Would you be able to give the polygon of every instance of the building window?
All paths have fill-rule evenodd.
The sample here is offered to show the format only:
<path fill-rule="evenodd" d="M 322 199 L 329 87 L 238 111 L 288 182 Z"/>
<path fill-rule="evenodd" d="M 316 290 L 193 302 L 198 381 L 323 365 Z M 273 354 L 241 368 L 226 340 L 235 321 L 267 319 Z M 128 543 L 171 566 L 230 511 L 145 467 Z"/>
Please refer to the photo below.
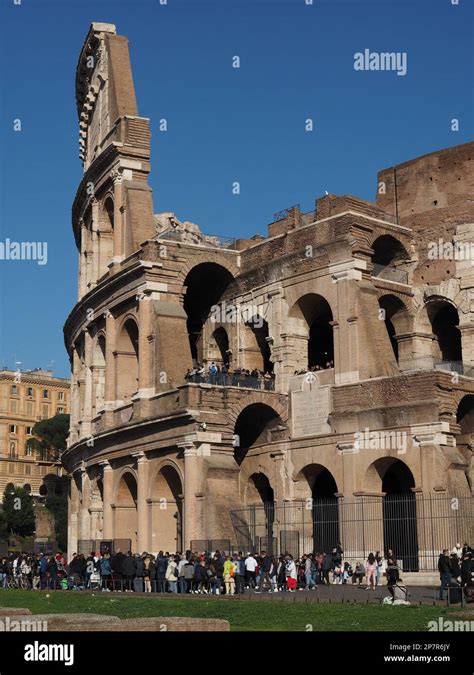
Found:
<path fill-rule="evenodd" d="M 10 457 L 15 458 L 16 458 L 16 442 L 10 442 L 9 447 L 9 451 Z"/>
<path fill-rule="evenodd" d="M 42 408 L 42 419 L 48 419 L 49 415 L 49 408 L 47 405 L 43 405 Z"/>
<path fill-rule="evenodd" d="M 25 455 L 31 457 L 33 453 L 33 450 L 31 444 L 27 442 L 25 448 Z"/>
<path fill-rule="evenodd" d="M 17 426 L 15 425 L 10 425 L 10 434 L 17 434 Z"/>
<path fill-rule="evenodd" d="M 30 402 L 27 402 L 26 407 L 26 413 L 29 417 L 33 416 L 34 412 L 34 404 Z"/>
<path fill-rule="evenodd" d="M 10 411 L 13 413 L 17 413 L 17 400 L 13 399 L 10 402 Z"/>
<path fill-rule="evenodd" d="M 27 390 L 27 396 L 29 397 L 33 397 L 33 389 L 32 387 L 28 387 Z"/>
<path fill-rule="evenodd" d="M 65 412 L 65 408 L 61 406 L 57 408 L 57 414 L 64 414 Z"/>
<path fill-rule="evenodd" d="M 60 391 L 59 393 L 58 391 L 58 400 L 65 400 L 64 392 Z"/>
<path fill-rule="evenodd" d="M 18 387 L 16 384 L 12 384 L 14 385 L 11 385 L 11 394 L 13 395 L 17 395 L 19 394 Z"/>
<path fill-rule="evenodd" d="M 32 435 L 33 431 L 33 426 L 28 426 L 27 425 L 26 430 L 27 435 Z"/>
<path fill-rule="evenodd" d="M 25 474 L 27 475 L 31 475 L 31 466 L 29 465 L 25 465 L 24 470 L 25 468 Z"/>
<path fill-rule="evenodd" d="M 43 397 L 44 399 L 48 399 L 49 397 L 49 390 L 45 390 L 47 389 L 43 390 Z"/>

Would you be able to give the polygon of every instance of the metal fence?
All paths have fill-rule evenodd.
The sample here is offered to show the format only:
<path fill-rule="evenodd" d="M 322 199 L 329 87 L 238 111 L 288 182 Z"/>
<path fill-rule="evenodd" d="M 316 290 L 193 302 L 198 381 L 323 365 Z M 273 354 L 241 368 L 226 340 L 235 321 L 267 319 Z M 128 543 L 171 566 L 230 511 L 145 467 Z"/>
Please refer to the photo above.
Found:
<path fill-rule="evenodd" d="M 269 391 L 273 391 L 275 387 L 275 380 L 270 378 L 258 377 L 245 374 L 237 374 L 218 373 L 214 374 L 207 374 L 203 375 L 197 374 L 192 375 L 187 378 L 187 382 L 196 383 L 203 383 L 218 386 L 231 387 L 243 387 L 257 389 L 261 389 Z"/>
<path fill-rule="evenodd" d="M 304 553 L 317 552 L 329 552 L 340 542 L 344 550 L 345 559 L 355 561 L 365 561 L 370 552 L 393 550 L 404 571 L 427 571 L 436 570 L 440 552 L 445 548 L 451 549 L 456 543 L 474 542 L 474 500 L 472 495 L 452 496 L 423 495 L 414 493 L 399 495 L 387 495 L 383 497 L 361 497 L 349 502 L 343 498 L 321 499 L 310 499 L 299 502 L 262 504 L 231 512 L 237 550 L 258 551 L 265 550 L 274 554 L 290 553 L 296 558 Z"/>

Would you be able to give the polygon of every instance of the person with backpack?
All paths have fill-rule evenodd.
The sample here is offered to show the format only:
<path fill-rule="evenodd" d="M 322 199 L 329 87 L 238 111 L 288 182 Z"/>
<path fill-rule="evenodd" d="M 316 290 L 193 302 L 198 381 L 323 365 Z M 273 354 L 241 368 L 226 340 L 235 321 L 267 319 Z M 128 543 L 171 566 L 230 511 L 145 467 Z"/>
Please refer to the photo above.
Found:
<path fill-rule="evenodd" d="M 144 586 L 143 582 L 144 574 L 144 562 L 142 557 L 138 553 L 135 556 L 135 577 L 133 581 L 133 588 L 134 592 L 144 592 Z"/>
<path fill-rule="evenodd" d="M 168 563 L 167 569 L 165 575 L 166 580 L 168 584 L 168 592 L 177 593 L 178 566 L 179 560 L 179 556 L 170 556 Z"/>
<path fill-rule="evenodd" d="M 223 566 L 223 579 L 224 581 L 226 594 L 233 595 L 235 591 L 235 575 L 236 567 L 230 555 L 227 556 Z"/>
<path fill-rule="evenodd" d="M 243 594 L 245 590 L 245 562 L 242 556 L 242 553 L 239 553 L 236 558 L 235 563 L 236 563 L 235 584 L 235 594 Z"/>
<path fill-rule="evenodd" d="M 305 590 L 310 590 L 314 589 L 315 585 L 314 574 L 315 570 L 315 566 L 312 554 L 305 557 L 304 563 L 305 583 Z"/>
<path fill-rule="evenodd" d="M 110 560 L 110 554 L 106 553 L 99 561 L 99 568 L 101 579 L 101 587 L 102 591 L 110 591 L 111 589 L 112 570 Z"/>
<path fill-rule="evenodd" d="M 259 585 L 255 589 L 255 593 L 265 592 L 266 588 L 264 587 L 267 581 L 269 588 L 266 590 L 271 590 L 271 583 L 269 574 L 271 566 L 271 560 L 270 556 L 265 552 L 267 551 L 262 551 L 261 557 L 260 568 L 260 578 Z"/>

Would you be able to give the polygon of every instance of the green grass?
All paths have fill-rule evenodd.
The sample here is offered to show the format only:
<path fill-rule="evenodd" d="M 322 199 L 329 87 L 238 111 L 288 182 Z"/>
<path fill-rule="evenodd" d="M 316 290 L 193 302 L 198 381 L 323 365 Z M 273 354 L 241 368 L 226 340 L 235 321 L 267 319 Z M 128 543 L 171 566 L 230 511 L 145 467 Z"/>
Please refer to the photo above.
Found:
<path fill-rule="evenodd" d="M 1 590 L 0 595 L 0 606 L 29 608 L 33 614 L 50 613 L 96 613 L 128 618 L 160 616 L 180 616 L 227 619 L 233 631 L 307 631 L 310 624 L 313 631 L 420 631 L 427 630 L 428 621 L 447 616 L 451 610 L 442 607 L 414 606 L 402 606 L 394 607 L 375 604 L 313 604 L 243 600 L 239 601 L 201 598 L 185 599 L 154 596 L 149 598 L 128 596 L 118 596 L 102 593 L 95 595 L 78 592 L 61 592 L 51 593 L 14 590 Z"/>

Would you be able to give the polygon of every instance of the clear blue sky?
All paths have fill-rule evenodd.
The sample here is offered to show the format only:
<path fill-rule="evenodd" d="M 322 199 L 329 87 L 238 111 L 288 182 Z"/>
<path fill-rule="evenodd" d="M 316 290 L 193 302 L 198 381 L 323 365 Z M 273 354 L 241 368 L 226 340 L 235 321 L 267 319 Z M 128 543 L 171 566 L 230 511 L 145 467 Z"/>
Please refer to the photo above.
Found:
<path fill-rule="evenodd" d="M 78 155 L 78 131 L 74 92 L 74 75 L 79 52 L 91 21 L 115 22 L 119 33 L 128 36 L 140 115 L 152 118 L 152 185 L 155 211 L 174 210 L 179 218 L 197 222 L 205 232 L 230 236 L 264 233 L 275 212 L 298 202 L 305 211 L 326 191 L 374 199 L 377 170 L 432 151 L 473 139 L 474 6 L 472 0 L 461 0 L 457 7 L 448 0 L 315 0 L 311 7 L 302 0 L 169 0 L 165 6 L 158 0 L 25 0 L 17 7 L 12 0 L 0 0 L 0 240 L 48 242 L 48 264 L 40 267 L 33 261 L 0 261 L 1 342 L 0 365 L 13 366 L 16 358 L 26 368 L 51 365 L 59 376 L 69 375 L 69 364 L 63 344 L 62 326 L 77 297 L 77 255 L 71 229 L 71 205 L 83 171 Z M 358 72 L 353 69 L 354 53 L 365 49 L 408 53 L 408 73 L 404 78 L 393 72 Z M 304 132 L 304 120 L 314 119 L 314 133 Z M 166 134 L 157 130 L 160 117 L 169 121 Z M 460 131 L 451 132 L 450 119 L 460 119 Z M 232 56 L 240 55 L 241 69 L 231 68 Z M 241 195 L 232 195 L 232 181 L 241 183 Z M 13 119 L 21 118 L 22 132 L 13 132 Z"/>

